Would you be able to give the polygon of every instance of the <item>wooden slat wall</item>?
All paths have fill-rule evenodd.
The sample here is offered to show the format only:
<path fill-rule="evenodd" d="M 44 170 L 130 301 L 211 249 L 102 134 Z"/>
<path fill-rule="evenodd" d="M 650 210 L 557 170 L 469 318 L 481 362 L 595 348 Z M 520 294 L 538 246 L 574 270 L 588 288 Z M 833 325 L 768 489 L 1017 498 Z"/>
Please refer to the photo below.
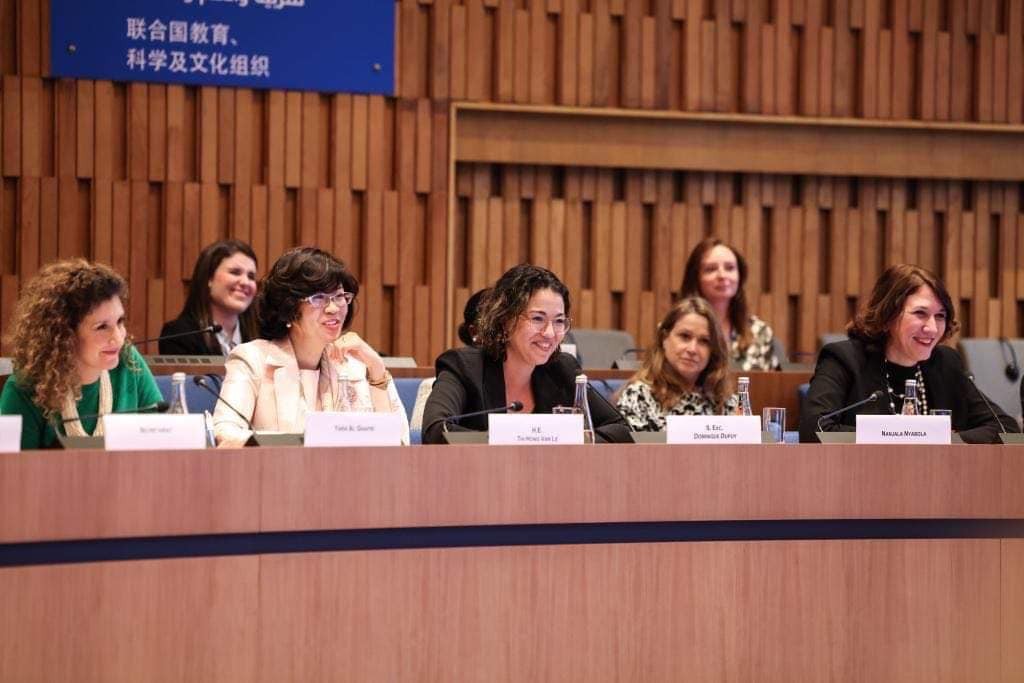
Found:
<path fill-rule="evenodd" d="M 78 254 L 109 261 L 131 278 L 131 330 L 149 336 L 178 311 L 195 255 L 207 241 L 233 235 L 253 242 L 264 268 L 289 246 L 313 241 L 349 261 L 365 286 L 356 325 L 378 349 L 429 364 L 453 335 L 444 321 L 449 289 L 455 306 L 509 265 L 528 258 L 556 269 L 574 289 L 577 325 L 625 327 L 644 343 L 678 283 L 688 248 L 707 234 L 721 235 L 744 249 L 753 269 L 747 292 L 757 313 L 773 324 L 791 351 L 813 352 L 818 334 L 840 329 L 883 265 L 910 260 L 940 271 L 960 304 L 966 335 L 1024 335 L 1024 191 L 1019 183 L 799 177 L 465 164 L 449 177 L 448 104 L 453 100 L 853 118 L 1021 124 L 1024 114 L 1024 0 L 729 0 L 400 0 L 397 4 L 397 98 L 60 80 L 49 77 L 49 4 L 43 0 L 0 0 L 0 325 L 9 318 L 20 283 L 51 258 Z M 447 266 L 448 182 L 456 186 L 453 272 Z"/>

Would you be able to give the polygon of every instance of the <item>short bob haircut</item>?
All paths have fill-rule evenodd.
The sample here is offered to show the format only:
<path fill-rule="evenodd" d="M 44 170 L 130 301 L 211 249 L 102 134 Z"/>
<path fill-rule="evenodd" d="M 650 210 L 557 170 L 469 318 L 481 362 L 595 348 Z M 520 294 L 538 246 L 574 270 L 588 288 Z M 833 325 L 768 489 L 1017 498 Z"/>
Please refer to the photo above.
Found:
<path fill-rule="evenodd" d="M 509 339 L 519 317 L 523 314 L 532 295 L 541 289 L 550 289 L 563 298 L 565 315 L 569 316 L 571 308 L 569 290 L 553 272 L 545 268 L 528 264 L 520 264 L 506 271 L 496 282 L 481 304 L 478 322 L 477 345 L 494 360 L 505 361 Z M 549 362 L 558 354 L 553 353 Z"/>
<path fill-rule="evenodd" d="M 677 302 L 666 314 L 658 326 L 655 339 L 647 352 L 642 367 L 630 381 L 639 381 L 649 385 L 655 398 L 663 409 L 671 408 L 685 394 L 692 390 L 702 393 L 714 404 L 717 412 L 721 413 L 731 392 L 731 383 L 729 373 L 729 352 L 727 343 L 713 309 L 705 299 L 698 297 L 687 297 Z M 695 386 L 690 388 L 665 356 L 664 343 L 679 320 L 690 314 L 695 314 L 707 319 L 711 340 L 708 364 L 699 375 Z"/>
<path fill-rule="evenodd" d="M 82 393 L 78 370 L 78 326 L 95 308 L 116 296 L 120 298 L 126 309 L 128 288 L 124 279 L 109 266 L 77 258 L 52 263 L 44 267 L 24 286 L 11 322 L 7 342 L 12 351 L 15 375 L 20 385 L 31 390 L 31 398 L 48 419 L 58 414 L 68 393 L 78 399 Z M 121 350 L 121 362 L 130 359 L 130 334 Z"/>
<path fill-rule="evenodd" d="M 210 289 L 209 283 L 221 262 L 237 253 L 245 255 L 258 265 L 258 261 L 254 251 L 250 245 L 240 240 L 230 239 L 213 243 L 204 248 L 195 263 L 189 286 L 187 297 L 182 310 L 182 316 L 187 315 L 196 320 L 200 329 L 212 325 Z M 258 323 L 255 306 L 251 305 L 238 317 L 243 339 L 251 339 L 257 337 Z"/>
<path fill-rule="evenodd" d="M 938 277 L 929 271 L 916 265 L 901 264 L 888 267 L 875 283 L 869 301 L 863 305 L 846 329 L 848 335 L 864 342 L 874 349 L 883 350 L 889 338 L 891 325 L 901 316 L 907 298 L 921 287 L 926 286 L 932 290 L 945 309 L 947 318 L 945 330 L 939 341 L 944 342 L 959 330 L 959 324 L 955 316 L 955 308 L 947 289 Z"/>
<path fill-rule="evenodd" d="M 302 299 L 318 293 L 332 293 L 340 289 L 358 295 L 359 282 L 344 263 L 325 251 L 314 247 L 299 247 L 290 250 L 278 258 L 260 284 L 257 299 L 261 338 L 273 340 L 282 339 L 288 335 L 288 325 L 298 319 Z M 342 330 L 348 330 L 356 310 L 356 302 L 354 299 L 347 311 Z"/>
<path fill-rule="evenodd" d="M 704 293 L 700 291 L 700 273 L 703 260 L 708 252 L 720 245 L 730 250 L 736 258 L 739 278 L 736 294 L 730 302 L 728 312 L 729 323 L 737 336 L 739 349 L 746 349 L 753 341 L 750 329 L 749 311 L 744 289 L 749 270 L 746 260 L 737 249 L 718 238 L 708 237 L 695 246 L 687 260 L 680 290 L 680 298 L 691 297 L 704 297 Z"/>

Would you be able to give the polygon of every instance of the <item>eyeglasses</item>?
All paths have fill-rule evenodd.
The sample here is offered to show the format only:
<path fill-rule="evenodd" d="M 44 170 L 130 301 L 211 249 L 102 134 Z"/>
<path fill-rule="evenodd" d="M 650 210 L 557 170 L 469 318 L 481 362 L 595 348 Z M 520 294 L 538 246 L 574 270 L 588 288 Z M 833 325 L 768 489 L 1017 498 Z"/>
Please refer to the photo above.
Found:
<path fill-rule="evenodd" d="M 340 307 L 349 305 L 353 302 L 356 295 L 350 292 L 341 292 L 336 294 L 318 293 L 305 297 L 300 301 L 305 301 L 315 308 L 320 309 L 326 307 L 329 303 L 333 303 Z"/>
<path fill-rule="evenodd" d="M 568 317 L 558 317 L 551 319 L 542 314 L 531 314 L 524 316 L 526 321 L 536 333 L 543 333 L 550 324 L 555 334 L 564 334 L 569 330 L 571 322 Z"/>

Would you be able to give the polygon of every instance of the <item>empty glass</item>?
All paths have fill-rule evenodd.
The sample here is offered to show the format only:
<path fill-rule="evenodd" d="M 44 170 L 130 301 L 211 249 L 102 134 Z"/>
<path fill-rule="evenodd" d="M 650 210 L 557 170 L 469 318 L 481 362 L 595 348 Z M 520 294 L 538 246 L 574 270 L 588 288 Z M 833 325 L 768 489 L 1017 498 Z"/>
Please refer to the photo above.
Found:
<path fill-rule="evenodd" d="M 768 435 L 770 443 L 784 443 L 784 436 L 786 421 L 786 409 L 779 407 L 767 407 L 763 409 L 762 418 L 762 430 Z"/>

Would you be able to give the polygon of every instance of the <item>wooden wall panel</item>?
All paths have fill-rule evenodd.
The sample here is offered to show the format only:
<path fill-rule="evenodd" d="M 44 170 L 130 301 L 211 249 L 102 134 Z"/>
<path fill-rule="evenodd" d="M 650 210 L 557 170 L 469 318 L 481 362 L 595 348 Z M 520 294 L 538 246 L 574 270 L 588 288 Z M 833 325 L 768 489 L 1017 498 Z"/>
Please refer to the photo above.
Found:
<path fill-rule="evenodd" d="M 261 557 L 259 655 L 261 681 L 316 680 L 341 670 L 359 680 L 674 680 L 685 670 L 687 679 L 788 681 L 859 680 L 939 681 L 1000 680 L 1001 590 L 999 540 L 903 541 L 898 540 L 643 544 L 440 549 L 277 555 Z"/>
<path fill-rule="evenodd" d="M 0 3 L 0 175 L 4 184 L 8 289 L 54 256 L 79 253 L 126 269 L 136 301 L 130 326 L 135 334 L 177 314 L 195 255 L 208 240 L 234 235 L 254 242 L 263 269 L 287 247 L 313 240 L 351 263 L 365 284 L 360 331 L 384 353 L 411 353 L 425 366 L 454 338 L 454 291 L 482 286 L 502 269 L 527 257 L 555 267 L 574 286 L 578 325 L 621 326 L 645 341 L 669 301 L 690 246 L 710 233 L 739 244 L 753 265 L 748 295 L 793 353 L 812 354 L 819 334 L 837 330 L 885 264 L 914 259 L 939 271 L 964 306 L 966 335 L 1024 335 L 1024 251 L 1021 177 L 1006 182 L 834 177 L 690 171 L 602 170 L 584 166 L 528 167 L 491 163 L 450 176 L 449 104 L 457 100 L 697 112 L 930 122 L 990 122 L 1016 132 L 1024 119 L 1024 1 L 932 3 L 915 0 L 584 1 L 398 0 L 396 98 L 51 79 L 48 60 L 49 7 L 39 0 Z M 455 234 L 456 268 L 449 268 L 449 182 L 470 210 L 472 231 Z M 483 248 L 484 263 L 463 256 Z"/>

